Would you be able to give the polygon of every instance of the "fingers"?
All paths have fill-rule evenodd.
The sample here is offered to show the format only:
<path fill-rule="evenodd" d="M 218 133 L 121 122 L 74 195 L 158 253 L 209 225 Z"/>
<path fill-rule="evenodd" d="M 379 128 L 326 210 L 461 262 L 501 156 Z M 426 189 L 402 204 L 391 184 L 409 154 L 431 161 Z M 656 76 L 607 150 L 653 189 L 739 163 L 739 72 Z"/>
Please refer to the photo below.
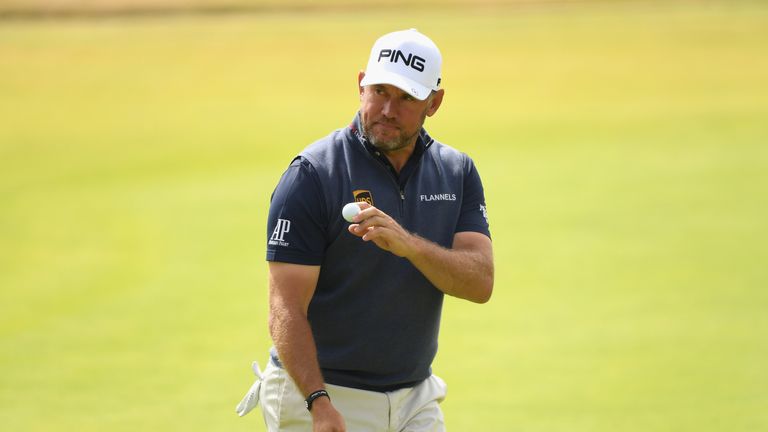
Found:
<path fill-rule="evenodd" d="M 349 232 L 365 241 L 370 241 L 376 244 L 380 248 L 402 257 L 406 256 L 410 253 L 412 248 L 410 238 L 410 234 L 391 217 L 387 214 L 376 208 L 366 203 L 360 206 L 362 211 L 352 219 L 354 222 L 347 227 Z"/>
<path fill-rule="evenodd" d="M 376 214 L 362 220 L 356 224 L 355 229 L 355 233 L 364 233 L 371 228 L 378 227 L 393 227 L 396 223 L 392 219 L 385 215 Z"/>
<path fill-rule="evenodd" d="M 379 232 L 375 235 L 379 235 L 384 229 L 384 227 L 369 226 L 367 227 L 357 224 L 353 224 L 348 227 L 348 231 L 355 236 L 363 238 L 363 240 L 370 240 L 374 236 L 374 232 Z"/>
<path fill-rule="evenodd" d="M 390 227 L 396 225 L 395 221 L 385 213 L 373 206 L 365 202 L 358 203 L 362 211 L 359 214 L 352 218 L 352 223 L 348 227 L 349 232 L 359 237 L 363 237 L 370 231 L 377 227 Z"/>
<path fill-rule="evenodd" d="M 360 224 L 352 224 L 348 226 L 348 231 L 355 236 L 363 238 L 365 240 L 369 239 L 365 237 L 376 230 L 380 230 L 379 231 L 383 230 L 383 227 L 369 226 L 364 226 Z"/>
<path fill-rule="evenodd" d="M 384 250 L 391 251 L 392 247 L 390 240 L 393 236 L 394 231 L 388 228 L 372 226 L 364 229 L 358 225 L 350 225 L 349 229 L 350 233 L 359 237 L 366 242 L 371 241 Z"/>
<path fill-rule="evenodd" d="M 362 220 L 358 223 L 351 224 L 348 228 L 349 232 L 368 241 L 383 235 L 397 235 L 397 233 L 402 230 L 401 228 L 392 218 L 385 214 L 378 211 L 376 213 Z"/>
<path fill-rule="evenodd" d="M 353 223 L 358 223 L 377 214 L 385 215 L 385 213 L 377 209 L 376 207 L 372 206 L 366 202 L 358 202 L 358 207 L 362 210 L 356 216 L 352 218 Z"/>

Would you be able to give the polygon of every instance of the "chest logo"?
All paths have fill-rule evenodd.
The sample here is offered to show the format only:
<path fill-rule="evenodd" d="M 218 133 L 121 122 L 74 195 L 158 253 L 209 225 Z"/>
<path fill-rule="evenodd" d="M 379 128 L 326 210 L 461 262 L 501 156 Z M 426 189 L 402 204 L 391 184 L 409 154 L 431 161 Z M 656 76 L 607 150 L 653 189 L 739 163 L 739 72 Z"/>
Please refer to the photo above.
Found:
<path fill-rule="evenodd" d="M 368 190 L 355 190 L 353 191 L 354 201 L 357 202 L 365 202 L 372 206 L 374 206 L 372 195 L 370 191 Z"/>
<path fill-rule="evenodd" d="M 420 201 L 424 202 L 435 201 L 457 201 L 457 196 L 453 193 L 443 193 L 439 194 L 420 195 Z"/>

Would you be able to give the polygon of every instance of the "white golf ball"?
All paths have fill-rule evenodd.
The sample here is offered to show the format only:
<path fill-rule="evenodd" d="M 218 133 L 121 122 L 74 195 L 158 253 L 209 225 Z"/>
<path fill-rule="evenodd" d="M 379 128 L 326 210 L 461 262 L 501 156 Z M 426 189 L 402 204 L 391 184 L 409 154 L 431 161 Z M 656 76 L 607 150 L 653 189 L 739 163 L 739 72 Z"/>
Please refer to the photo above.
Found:
<path fill-rule="evenodd" d="M 361 212 L 361 210 L 357 203 L 349 203 L 344 206 L 342 210 L 342 214 L 343 218 L 349 222 L 353 222 L 352 218 Z"/>

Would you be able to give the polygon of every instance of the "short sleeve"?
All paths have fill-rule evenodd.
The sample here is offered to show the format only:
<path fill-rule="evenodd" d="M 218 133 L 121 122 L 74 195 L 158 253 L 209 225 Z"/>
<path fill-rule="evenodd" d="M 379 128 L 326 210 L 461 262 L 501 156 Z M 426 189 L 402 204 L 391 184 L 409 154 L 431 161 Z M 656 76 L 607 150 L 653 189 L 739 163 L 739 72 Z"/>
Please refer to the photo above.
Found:
<path fill-rule="evenodd" d="M 457 225 L 456 232 L 479 232 L 491 238 L 490 232 L 487 211 L 482 182 L 478 172 L 473 162 L 469 157 L 465 155 L 465 170 L 461 211 Z"/>
<path fill-rule="evenodd" d="M 272 195 L 267 223 L 267 249 L 266 260 L 309 265 L 320 265 L 323 259 L 327 243 L 326 238 L 325 207 L 323 201 L 323 196 L 319 181 L 315 172 L 308 161 L 298 156 L 291 164 L 282 176 Z"/>

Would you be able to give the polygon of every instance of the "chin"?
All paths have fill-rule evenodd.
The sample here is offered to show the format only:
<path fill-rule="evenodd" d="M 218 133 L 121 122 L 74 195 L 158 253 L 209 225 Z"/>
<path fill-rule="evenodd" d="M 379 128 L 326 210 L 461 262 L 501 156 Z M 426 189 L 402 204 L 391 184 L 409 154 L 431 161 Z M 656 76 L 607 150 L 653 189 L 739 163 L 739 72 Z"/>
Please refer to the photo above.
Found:
<path fill-rule="evenodd" d="M 388 141 L 372 141 L 372 144 L 378 149 L 386 152 L 390 152 L 398 150 L 406 146 L 398 139 L 393 139 Z"/>

